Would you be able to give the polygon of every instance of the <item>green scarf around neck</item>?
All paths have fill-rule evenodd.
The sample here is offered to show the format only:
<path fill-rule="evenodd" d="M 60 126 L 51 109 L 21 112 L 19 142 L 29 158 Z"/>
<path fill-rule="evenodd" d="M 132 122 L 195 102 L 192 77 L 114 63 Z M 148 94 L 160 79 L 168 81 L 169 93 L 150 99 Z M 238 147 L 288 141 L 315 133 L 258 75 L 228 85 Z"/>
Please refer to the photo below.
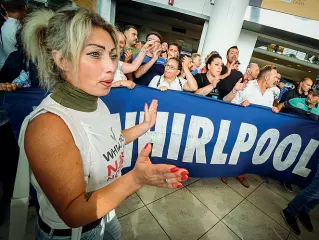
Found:
<path fill-rule="evenodd" d="M 80 89 L 73 86 L 69 83 L 67 82 L 63 82 L 65 83 L 58 84 L 54 89 L 51 95 L 51 98 L 58 103 L 65 107 L 75 110 L 83 112 L 94 112 L 97 108 L 97 103 L 98 97 L 94 96 L 91 95 L 85 92 Z"/>

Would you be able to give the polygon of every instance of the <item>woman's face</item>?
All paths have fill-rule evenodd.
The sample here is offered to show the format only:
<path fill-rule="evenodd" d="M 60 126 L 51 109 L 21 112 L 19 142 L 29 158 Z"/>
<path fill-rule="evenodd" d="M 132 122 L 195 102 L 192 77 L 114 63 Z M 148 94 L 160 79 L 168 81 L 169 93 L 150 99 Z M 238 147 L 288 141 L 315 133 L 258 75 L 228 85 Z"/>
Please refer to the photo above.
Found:
<path fill-rule="evenodd" d="M 179 52 L 178 47 L 174 45 L 170 45 L 168 51 L 168 58 L 178 58 L 179 56 Z"/>
<path fill-rule="evenodd" d="M 180 71 L 178 68 L 178 62 L 175 60 L 168 60 L 167 64 L 165 66 L 164 76 L 165 78 L 169 78 L 170 79 L 175 78 L 179 75 Z"/>
<path fill-rule="evenodd" d="M 162 44 L 162 50 L 164 51 L 168 51 L 168 43 L 164 42 Z"/>
<path fill-rule="evenodd" d="M 217 77 L 221 75 L 222 68 L 222 64 L 223 64 L 221 59 L 220 58 L 216 58 L 210 63 L 212 64 L 208 65 L 209 71 L 211 75 Z"/>
<path fill-rule="evenodd" d="M 108 94 L 111 88 L 112 83 L 117 66 L 118 62 L 118 58 L 115 45 L 109 33 L 101 28 L 93 28 L 92 32 L 90 36 L 85 43 L 84 48 L 81 53 L 78 65 L 78 78 L 73 71 L 65 71 L 66 78 L 71 84 L 92 95 L 97 96 L 103 96 Z M 74 69 L 68 64 L 72 63 L 66 63 L 69 65 L 68 69 Z"/>

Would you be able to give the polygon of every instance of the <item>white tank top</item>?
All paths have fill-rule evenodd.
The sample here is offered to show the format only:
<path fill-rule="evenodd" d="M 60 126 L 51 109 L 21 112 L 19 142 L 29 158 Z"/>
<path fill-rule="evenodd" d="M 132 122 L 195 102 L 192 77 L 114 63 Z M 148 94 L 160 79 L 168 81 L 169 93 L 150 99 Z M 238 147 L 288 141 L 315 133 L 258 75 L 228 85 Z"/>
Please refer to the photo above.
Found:
<path fill-rule="evenodd" d="M 82 158 L 84 171 L 84 179 L 86 186 L 86 192 L 90 192 L 101 188 L 109 184 L 121 176 L 121 170 L 123 166 L 125 141 L 119 125 L 113 120 L 108 108 L 99 98 L 97 108 L 94 112 L 80 112 L 63 106 L 54 101 L 49 95 L 41 103 L 23 122 L 19 139 L 20 149 L 20 157 L 26 157 L 24 149 L 24 134 L 29 122 L 37 116 L 44 113 L 49 112 L 53 113 L 61 117 L 68 127 L 78 148 Z M 32 172 L 31 173 L 31 184 L 35 187 L 40 207 L 39 213 L 43 221 L 53 229 L 67 229 L 69 228 L 60 218 L 40 187 Z M 111 220 L 115 215 L 115 210 L 113 210 L 106 215 L 107 222 Z"/>

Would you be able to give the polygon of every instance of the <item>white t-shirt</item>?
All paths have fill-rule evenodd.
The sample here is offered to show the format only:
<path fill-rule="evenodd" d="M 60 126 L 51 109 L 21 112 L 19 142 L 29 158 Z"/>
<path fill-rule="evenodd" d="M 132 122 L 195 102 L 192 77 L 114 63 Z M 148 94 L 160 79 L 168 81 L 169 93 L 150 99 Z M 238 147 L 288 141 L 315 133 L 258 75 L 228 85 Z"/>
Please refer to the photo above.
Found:
<path fill-rule="evenodd" d="M 17 50 L 16 45 L 17 44 L 16 35 L 17 31 L 20 26 L 20 24 L 18 20 L 9 17 L 6 21 L 1 28 L 1 35 L 0 54 L 0 70 L 1 70 L 7 58 L 10 54 L 11 53 Z"/>
<path fill-rule="evenodd" d="M 274 99 L 274 94 L 272 90 L 271 89 L 267 89 L 263 96 L 262 94 L 257 80 L 253 80 L 248 83 L 246 88 L 242 91 L 237 92 L 236 96 L 235 97 L 232 101 L 232 103 L 236 104 L 240 104 L 247 99 L 250 103 L 272 108 L 275 97 Z"/>
<path fill-rule="evenodd" d="M 164 80 L 164 75 L 160 76 L 158 75 L 154 77 L 150 83 L 149 86 L 150 87 L 159 89 L 160 87 L 164 86 L 171 90 L 182 91 L 183 91 L 184 84 L 187 82 L 184 78 L 180 78 L 176 77 L 176 79 L 172 82 L 170 84 Z"/>
<path fill-rule="evenodd" d="M 122 69 L 123 62 L 121 60 L 120 62 L 119 60 L 118 65 L 116 72 L 114 76 L 114 78 L 113 82 L 116 82 L 122 80 L 127 80 L 127 78 L 124 73 L 123 73 L 121 69 Z"/>

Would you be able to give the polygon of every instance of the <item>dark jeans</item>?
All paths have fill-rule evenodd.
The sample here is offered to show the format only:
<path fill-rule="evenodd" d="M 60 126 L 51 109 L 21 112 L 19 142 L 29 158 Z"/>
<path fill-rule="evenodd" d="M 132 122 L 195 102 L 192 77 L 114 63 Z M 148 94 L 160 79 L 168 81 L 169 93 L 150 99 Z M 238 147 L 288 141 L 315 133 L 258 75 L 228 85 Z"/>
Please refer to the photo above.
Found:
<path fill-rule="evenodd" d="M 319 205 L 319 165 L 315 176 L 310 185 L 308 186 L 297 195 L 288 205 L 287 211 L 291 214 L 293 215 L 297 215 L 300 213 L 309 213 L 311 209 L 315 208 L 318 203 Z"/>
<path fill-rule="evenodd" d="M 18 161 L 19 157 L 19 148 L 11 127 L 10 122 L 0 126 L 0 180 L 3 184 L 3 190 L 4 190 L 2 202 L 5 203 L 9 202 L 12 196 L 13 192 L 16 174 Z"/>

